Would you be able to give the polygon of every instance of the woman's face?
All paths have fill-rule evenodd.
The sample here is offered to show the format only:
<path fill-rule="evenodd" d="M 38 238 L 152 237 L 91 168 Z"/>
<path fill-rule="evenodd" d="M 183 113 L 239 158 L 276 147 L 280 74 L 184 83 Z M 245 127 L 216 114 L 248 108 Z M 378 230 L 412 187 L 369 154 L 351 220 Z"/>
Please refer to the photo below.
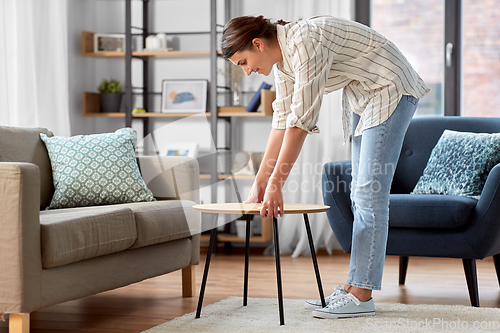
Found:
<path fill-rule="evenodd" d="M 247 75 L 249 75 L 254 72 L 267 76 L 271 73 L 274 63 L 270 54 L 268 45 L 265 45 L 261 39 L 256 38 L 253 42 L 253 49 L 249 50 L 239 51 L 234 54 L 234 55 L 228 59 L 236 65 L 240 66 Z"/>

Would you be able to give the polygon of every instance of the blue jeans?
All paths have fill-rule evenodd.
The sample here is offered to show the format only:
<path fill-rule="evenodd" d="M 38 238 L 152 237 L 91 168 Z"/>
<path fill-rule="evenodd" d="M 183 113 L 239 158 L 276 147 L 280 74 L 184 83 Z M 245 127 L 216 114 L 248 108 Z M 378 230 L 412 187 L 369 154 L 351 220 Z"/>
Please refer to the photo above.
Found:
<path fill-rule="evenodd" d="M 354 216 L 351 253 L 350 268 L 346 284 L 365 289 L 380 290 L 386 251 L 389 215 L 389 198 L 391 185 L 406 131 L 417 107 L 418 99 L 412 96 L 403 95 L 397 107 L 387 121 L 375 127 L 367 129 L 360 135 L 356 137 L 353 134 L 352 149 L 352 173 L 351 196 L 352 211 Z M 353 133 L 360 119 L 359 115 L 353 113 Z"/>

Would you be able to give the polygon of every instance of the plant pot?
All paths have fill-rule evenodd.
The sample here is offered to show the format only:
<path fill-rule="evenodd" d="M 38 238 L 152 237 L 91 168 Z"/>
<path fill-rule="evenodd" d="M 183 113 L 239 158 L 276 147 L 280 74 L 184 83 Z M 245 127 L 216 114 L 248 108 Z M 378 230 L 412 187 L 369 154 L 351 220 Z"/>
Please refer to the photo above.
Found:
<path fill-rule="evenodd" d="M 121 103 L 122 95 L 122 93 L 100 93 L 101 112 L 119 112 Z"/>

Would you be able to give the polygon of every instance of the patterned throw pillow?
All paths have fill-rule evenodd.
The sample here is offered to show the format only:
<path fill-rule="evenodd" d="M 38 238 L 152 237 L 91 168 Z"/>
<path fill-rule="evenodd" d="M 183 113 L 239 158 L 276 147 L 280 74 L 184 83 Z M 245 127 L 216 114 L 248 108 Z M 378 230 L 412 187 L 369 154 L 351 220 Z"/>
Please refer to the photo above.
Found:
<path fill-rule="evenodd" d="M 478 199 L 481 193 L 488 175 L 490 171 L 496 164 L 500 163 L 500 133 L 494 134 L 459 132 L 445 130 L 432 152 L 422 176 L 421 176 L 414 189 L 412 194 L 438 194 L 457 195 L 470 197 Z"/>
<path fill-rule="evenodd" d="M 42 133 L 40 137 L 47 147 L 52 168 L 55 191 L 49 209 L 125 203 L 132 202 L 152 201 L 156 200 L 151 192 L 147 187 L 140 173 L 135 155 L 136 131 L 131 128 L 122 128 L 113 133 L 86 135 L 80 135 L 68 138 L 59 136 L 49 137 Z"/>

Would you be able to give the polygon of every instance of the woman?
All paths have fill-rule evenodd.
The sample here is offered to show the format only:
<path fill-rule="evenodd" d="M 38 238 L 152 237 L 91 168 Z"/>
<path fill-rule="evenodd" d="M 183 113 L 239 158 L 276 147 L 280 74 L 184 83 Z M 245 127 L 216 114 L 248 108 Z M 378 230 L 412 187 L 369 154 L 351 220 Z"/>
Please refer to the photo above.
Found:
<path fill-rule="evenodd" d="M 348 20 L 325 16 L 291 22 L 278 21 L 274 23 L 263 17 L 244 16 L 233 19 L 224 28 L 221 45 L 223 56 L 242 68 L 247 75 L 256 72 L 268 76 L 274 68 L 276 91 L 272 127 L 261 166 L 246 202 L 262 202 L 261 216 L 282 214 L 283 202 L 281 190 L 308 133 L 318 133 L 317 121 L 323 95 L 343 88 L 343 111 L 342 120 L 345 144 L 352 128 L 352 182 L 351 197 L 354 219 L 350 271 L 344 288 L 337 286 L 333 294 L 327 298 L 327 307 L 321 308 L 321 301 L 306 301 L 306 308 L 314 309 L 313 316 L 323 318 L 340 318 L 371 315 L 375 314 L 371 290 L 380 290 L 387 242 L 389 203 L 389 191 L 405 133 L 417 107 L 418 100 L 428 93 L 429 89 L 394 44 L 372 29 Z"/>

